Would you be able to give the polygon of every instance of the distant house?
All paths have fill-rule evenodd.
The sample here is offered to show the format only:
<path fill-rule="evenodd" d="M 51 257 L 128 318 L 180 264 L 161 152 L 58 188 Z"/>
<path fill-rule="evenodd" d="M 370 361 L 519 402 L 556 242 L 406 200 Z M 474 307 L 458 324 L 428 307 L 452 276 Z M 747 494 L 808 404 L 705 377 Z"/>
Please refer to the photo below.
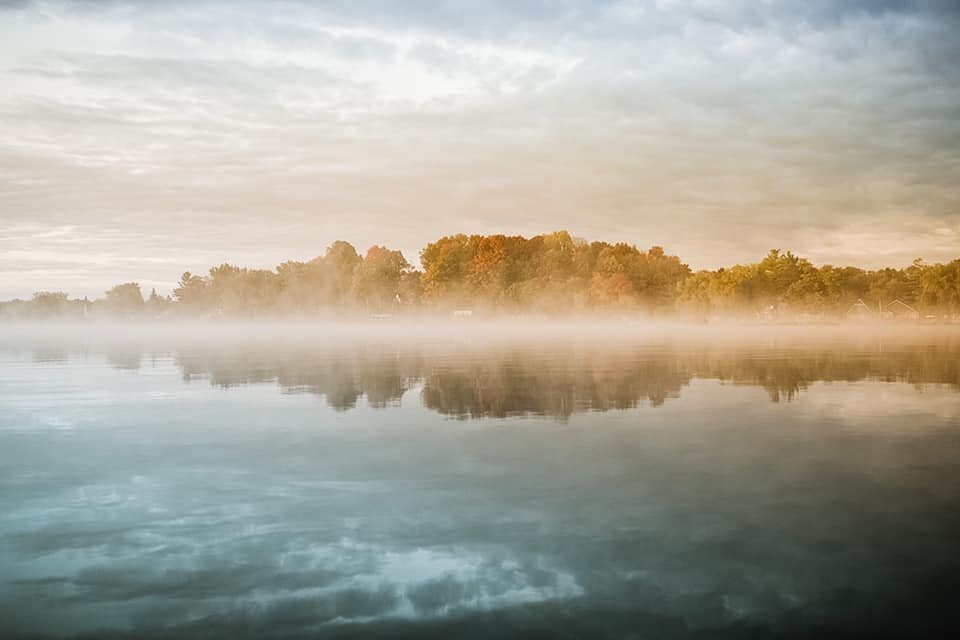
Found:
<path fill-rule="evenodd" d="M 919 311 L 901 300 L 895 300 L 884 305 L 883 316 L 885 318 L 905 320 L 920 320 L 920 315 Z"/>
<path fill-rule="evenodd" d="M 875 309 L 866 304 L 863 300 L 858 299 L 850 308 L 846 315 L 851 318 L 862 319 L 877 318 L 885 320 L 910 320 L 917 321 L 921 318 L 919 311 L 910 305 L 898 299 L 887 303 L 878 303 Z"/>
<path fill-rule="evenodd" d="M 456 309 L 458 310 L 453 310 L 452 315 L 455 317 L 471 317 L 473 312 L 469 309 Z"/>
<path fill-rule="evenodd" d="M 862 299 L 858 299 L 850 308 L 847 313 L 848 318 L 863 319 L 875 317 L 875 313 Z"/>

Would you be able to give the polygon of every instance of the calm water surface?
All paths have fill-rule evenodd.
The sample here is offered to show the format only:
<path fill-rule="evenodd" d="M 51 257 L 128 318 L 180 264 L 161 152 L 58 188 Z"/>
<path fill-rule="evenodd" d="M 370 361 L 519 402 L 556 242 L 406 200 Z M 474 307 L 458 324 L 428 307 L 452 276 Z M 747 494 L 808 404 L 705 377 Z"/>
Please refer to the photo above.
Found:
<path fill-rule="evenodd" d="M 533 339 L 449 336 L 429 341 L 362 338 L 233 336 L 187 339 L 8 337 L 0 340 L 0 623 L 9 637 L 523 637 L 618 638 L 892 636 L 941 637 L 960 622 L 954 602 L 960 557 L 960 335 L 924 330 L 899 336 L 782 331 L 732 340 L 674 335 L 599 339 L 552 334 Z"/>

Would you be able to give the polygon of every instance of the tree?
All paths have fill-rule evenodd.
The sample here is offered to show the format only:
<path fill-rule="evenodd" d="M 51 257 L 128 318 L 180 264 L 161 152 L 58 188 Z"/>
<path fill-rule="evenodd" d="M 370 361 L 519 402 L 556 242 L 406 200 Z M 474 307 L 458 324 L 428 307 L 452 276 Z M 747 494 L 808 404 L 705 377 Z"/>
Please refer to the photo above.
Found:
<path fill-rule="evenodd" d="M 115 314 L 128 316 L 142 312 L 144 305 L 144 300 L 138 283 L 134 282 L 127 282 L 113 287 L 106 292 L 105 306 L 108 311 Z"/>
<path fill-rule="evenodd" d="M 177 287 L 173 290 L 173 294 L 179 303 L 188 309 L 195 311 L 206 311 L 210 306 L 210 297 L 208 293 L 209 284 L 206 278 L 194 275 L 187 271 L 182 274 Z"/>
<path fill-rule="evenodd" d="M 471 238 L 463 234 L 447 236 L 427 245 L 421 252 L 420 257 L 424 270 L 422 278 L 425 298 L 435 302 L 453 302 L 457 304 L 469 297 L 467 282 L 468 265 L 474 255 L 476 240 L 471 244 Z"/>
<path fill-rule="evenodd" d="M 330 299 L 333 304 L 346 305 L 353 283 L 354 272 L 362 260 L 355 249 L 350 243 L 343 241 L 336 241 L 327 249 L 322 261 L 323 266 L 325 267 L 329 284 L 329 291 Z"/>
<path fill-rule="evenodd" d="M 64 314 L 68 309 L 68 294 L 61 291 L 51 292 L 45 291 L 41 291 L 33 294 L 31 302 L 34 314 L 42 317 L 57 316 Z"/>
<path fill-rule="evenodd" d="M 960 259 L 944 264 L 930 264 L 918 259 L 905 268 L 871 270 L 830 265 L 819 267 L 791 252 L 773 248 L 757 262 L 694 273 L 681 260 L 655 245 L 644 251 L 629 243 L 585 242 L 562 230 L 531 237 L 498 235 L 450 235 L 429 243 L 420 254 L 423 272 L 413 269 L 400 252 L 375 244 L 362 258 L 348 242 L 334 241 L 321 256 L 305 262 L 286 261 L 272 270 L 247 268 L 225 263 L 211 268 L 205 277 L 184 272 L 172 294 L 176 301 L 152 293 L 145 303 L 137 282 L 122 283 L 108 291 L 104 300 L 92 303 L 111 312 L 130 316 L 144 310 L 154 317 L 173 309 L 194 313 L 220 313 L 254 317 L 278 313 L 315 314 L 362 308 L 376 311 L 427 305 L 556 314 L 597 309 L 613 309 L 661 313 L 672 310 L 693 312 L 698 315 L 727 314 L 755 317 L 774 309 L 778 314 L 806 312 L 845 315 L 857 300 L 863 300 L 871 310 L 898 299 L 926 314 L 960 313 Z M 50 316 L 86 312 L 89 302 L 69 299 L 64 292 L 36 292 L 32 300 L 7 302 L 1 312 L 8 317 Z"/>
<path fill-rule="evenodd" d="M 209 294 L 220 312 L 231 315 L 255 315 L 273 310 L 279 294 L 279 276 L 272 271 L 241 268 L 225 263 L 210 269 L 209 275 Z"/>
<path fill-rule="evenodd" d="M 161 315 L 169 309 L 172 303 L 171 299 L 167 296 L 162 296 L 158 295 L 155 288 L 152 288 L 149 296 L 145 302 L 144 307 L 151 316 L 156 317 Z"/>
<path fill-rule="evenodd" d="M 400 304 L 409 307 L 414 307 L 418 306 L 422 303 L 423 297 L 422 272 L 413 269 L 409 269 L 404 271 L 401 275 L 398 287 L 398 293 Z"/>
<path fill-rule="evenodd" d="M 960 311 L 960 259 L 944 264 L 927 265 L 919 261 L 913 263 L 917 270 L 918 294 L 918 301 L 932 310 L 949 313 L 954 313 Z"/>
<path fill-rule="evenodd" d="M 279 264 L 276 269 L 280 290 L 278 303 L 282 311 L 306 312 L 317 311 L 328 301 L 328 280 L 326 276 L 326 271 L 321 258 L 306 263 L 293 261 L 289 261 Z"/>
<path fill-rule="evenodd" d="M 370 248 L 360 264 L 356 267 L 353 278 L 353 291 L 356 299 L 368 309 L 382 311 L 393 306 L 399 302 L 400 283 L 404 274 L 409 270 L 410 266 L 400 251 L 388 249 L 377 244 Z"/>

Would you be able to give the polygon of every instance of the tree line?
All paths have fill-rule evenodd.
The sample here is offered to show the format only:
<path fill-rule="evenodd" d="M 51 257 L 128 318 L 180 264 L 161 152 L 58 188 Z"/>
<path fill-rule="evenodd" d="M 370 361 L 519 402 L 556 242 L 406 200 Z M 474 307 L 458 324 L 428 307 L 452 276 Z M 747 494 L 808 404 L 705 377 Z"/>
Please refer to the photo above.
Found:
<path fill-rule="evenodd" d="M 203 274 L 183 273 L 170 296 L 152 292 L 145 297 L 137 281 L 117 284 L 98 300 L 76 299 L 61 291 L 39 291 L 30 299 L 0 303 L 0 316 L 10 318 L 105 316 L 138 317 L 199 316 L 203 317 L 324 316 L 463 310 L 473 313 L 534 313 L 555 315 L 596 312 L 629 314 L 758 317 L 812 315 L 826 318 L 873 312 L 954 317 L 960 314 L 960 259 L 931 265 L 919 259 L 906 268 L 863 269 L 848 266 L 816 265 L 790 252 L 773 249 L 759 262 L 712 270 L 692 271 L 680 258 L 655 245 L 646 251 L 628 243 L 587 242 L 562 231 L 530 237 L 498 235 L 451 235 L 428 244 L 420 253 L 421 270 L 410 264 L 400 251 L 374 245 L 362 257 L 350 243 L 336 240 L 323 255 L 305 262 L 287 261 L 272 269 L 252 269 L 224 263 Z"/>

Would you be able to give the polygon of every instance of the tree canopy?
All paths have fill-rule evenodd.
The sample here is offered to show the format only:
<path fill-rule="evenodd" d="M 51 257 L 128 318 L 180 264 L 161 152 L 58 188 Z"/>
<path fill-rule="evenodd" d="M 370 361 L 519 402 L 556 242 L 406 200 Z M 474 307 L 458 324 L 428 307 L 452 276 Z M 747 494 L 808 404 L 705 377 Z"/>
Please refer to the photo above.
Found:
<path fill-rule="evenodd" d="M 655 245 L 645 250 L 628 243 L 588 242 L 561 230 L 532 237 L 460 234 L 443 237 L 426 245 L 420 254 L 421 272 L 399 251 L 375 244 L 362 256 L 346 241 L 334 241 L 322 255 L 305 262 L 287 261 L 272 269 L 253 269 L 225 263 L 210 268 L 204 276 L 184 271 L 169 297 L 152 292 L 145 301 L 137 281 L 112 286 L 101 300 L 77 300 L 60 291 L 38 291 L 31 300 L 0 303 L 0 317 L 59 317 L 96 314 L 136 317 L 179 315 L 254 317 L 274 315 L 336 315 L 356 313 L 387 314 L 415 309 L 447 311 L 462 309 L 491 313 L 569 314 L 591 312 L 663 315 L 676 313 L 704 317 L 724 315 L 755 317 L 812 315 L 842 317 L 853 309 L 943 317 L 960 315 L 960 259 L 931 265 L 919 259 L 907 267 L 866 270 L 851 266 L 817 265 L 788 251 L 773 249 L 758 262 L 693 272 L 680 258 Z"/>

